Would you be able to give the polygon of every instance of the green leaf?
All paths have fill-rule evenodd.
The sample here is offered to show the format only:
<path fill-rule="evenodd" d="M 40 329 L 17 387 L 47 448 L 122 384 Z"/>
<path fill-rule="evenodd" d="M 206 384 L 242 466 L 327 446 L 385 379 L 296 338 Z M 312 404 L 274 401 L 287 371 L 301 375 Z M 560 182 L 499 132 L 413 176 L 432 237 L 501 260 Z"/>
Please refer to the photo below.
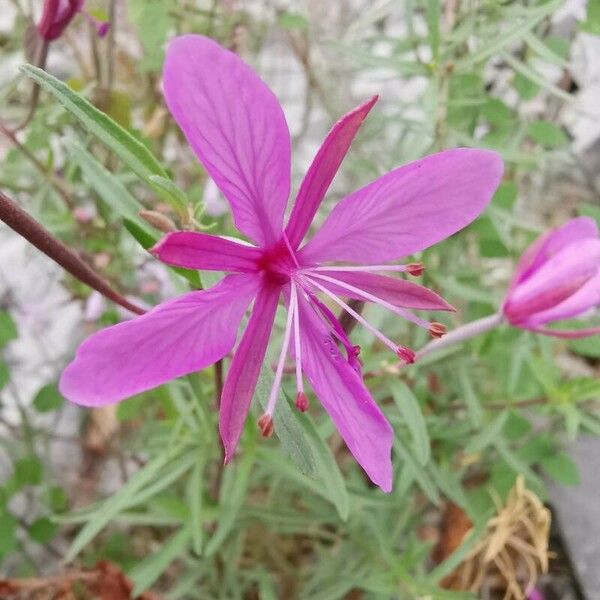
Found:
<path fill-rule="evenodd" d="M 404 468 L 409 470 L 409 473 L 432 503 L 438 505 L 441 500 L 439 492 L 437 487 L 431 478 L 417 462 L 410 450 L 403 442 L 398 435 L 394 440 L 394 447 L 400 459 L 404 464 Z"/>
<path fill-rule="evenodd" d="M 241 459 L 237 465 L 230 465 L 224 472 L 219 498 L 219 515 L 217 521 L 217 529 L 206 545 L 205 553 L 207 557 L 214 555 L 233 528 L 237 517 L 243 505 L 247 493 L 250 473 L 254 463 L 255 447 L 246 448 Z"/>
<path fill-rule="evenodd" d="M 439 62 L 440 38 L 440 27 L 441 3 L 437 0 L 427 0 L 426 5 L 425 16 L 427 24 L 429 45 L 431 49 L 434 63 Z"/>
<path fill-rule="evenodd" d="M 596 335 L 585 338 L 578 339 L 570 341 L 568 345 L 570 350 L 580 355 L 592 358 L 600 358 L 600 336 Z"/>
<path fill-rule="evenodd" d="M 7 344 L 18 337 L 18 332 L 14 321 L 9 313 L 0 309 L 0 348 L 4 347 Z"/>
<path fill-rule="evenodd" d="M 510 52 L 502 52 L 500 56 L 507 63 L 518 73 L 519 73 L 551 94 L 568 103 L 574 102 L 574 98 L 569 94 L 549 81 L 541 74 L 534 69 L 515 57 Z"/>
<path fill-rule="evenodd" d="M 177 463 L 182 461 L 183 457 L 177 455 L 180 451 L 179 446 L 160 454 L 133 475 L 127 484 L 102 504 L 79 532 L 73 541 L 65 556 L 65 562 L 71 562 L 96 535 L 123 510 L 129 507 L 136 496 L 140 497 L 140 492 L 147 493 L 149 487 L 157 482 L 162 483 L 165 468 L 171 471 L 176 467 Z"/>
<path fill-rule="evenodd" d="M 128 573 L 129 578 L 133 581 L 134 585 L 132 596 L 136 597 L 149 588 L 166 570 L 173 561 L 183 555 L 190 540 L 192 535 L 189 526 L 181 529 L 165 542 L 161 545 L 160 549 L 136 564 L 134 568 Z"/>
<path fill-rule="evenodd" d="M 14 466 L 15 476 L 16 481 L 19 486 L 32 485 L 38 485 L 42 479 L 42 465 L 38 459 L 32 456 L 17 461 Z"/>
<path fill-rule="evenodd" d="M 284 12 L 279 15 L 278 19 L 278 23 L 280 27 L 291 30 L 304 30 L 308 29 L 309 23 L 307 19 L 302 15 L 298 13 Z"/>
<path fill-rule="evenodd" d="M 137 28 L 138 34 L 143 46 L 144 51 L 139 66 L 143 71 L 153 71 L 161 68 L 164 58 L 164 46 L 171 21 L 170 12 L 174 5 L 171 0 L 129 0 L 127 4 L 130 18 Z"/>
<path fill-rule="evenodd" d="M 8 382 L 10 378 L 8 367 L 4 361 L 0 360 L 0 390 L 4 388 L 4 387 Z"/>
<path fill-rule="evenodd" d="M 0 511 L 0 559 L 12 552 L 16 545 L 16 538 L 17 522 L 11 514 L 5 511 Z"/>
<path fill-rule="evenodd" d="M 520 73 L 515 73 L 512 83 L 516 91 L 523 100 L 528 101 L 536 97 L 540 90 L 540 86 L 536 83 L 532 82 L 531 80 Z"/>
<path fill-rule="evenodd" d="M 58 409 L 63 405 L 64 400 L 56 384 L 47 384 L 39 390 L 33 400 L 33 404 L 36 410 L 43 413 Z"/>
<path fill-rule="evenodd" d="M 312 454 L 314 469 L 314 475 L 322 490 L 322 495 L 334 505 L 340 517 L 344 522 L 348 519 L 350 508 L 349 498 L 344 479 L 329 447 L 320 435 L 312 419 L 308 414 L 293 409 L 291 400 L 285 396 L 293 416 L 297 421 L 302 429 L 304 443 Z"/>
<path fill-rule="evenodd" d="M 548 475 L 552 477 L 556 481 L 562 485 L 571 486 L 579 485 L 580 481 L 580 475 L 578 467 L 569 456 L 563 453 L 548 456 L 541 460 L 541 465 Z"/>
<path fill-rule="evenodd" d="M 30 65 L 25 65 L 20 68 L 25 74 L 33 79 L 43 89 L 53 94 L 56 98 L 86 129 L 109 147 L 130 168 L 144 181 L 151 175 L 167 176 L 166 172 L 145 145 L 92 104 L 61 81 L 37 67 Z"/>
<path fill-rule="evenodd" d="M 499 454 L 506 463 L 512 470 L 525 476 L 525 477 L 531 484 L 536 486 L 538 490 L 544 490 L 545 488 L 543 481 L 535 473 L 523 460 L 513 452 L 503 440 L 497 439 L 494 444 Z"/>
<path fill-rule="evenodd" d="M 567 145 L 569 141 L 567 136 L 562 129 L 550 122 L 538 120 L 530 123 L 527 129 L 528 136 L 535 142 L 548 148 L 559 148 Z"/>
<path fill-rule="evenodd" d="M 586 5 L 587 11 L 587 16 L 585 21 L 580 24 L 581 30 L 595 35 L 600 35 L 600 3 L 596 0 L 589 0 Z"/>
<path fill-rule="evenodd" d="M 473 387 L 469 373 L 465 364 L 462 364 L 458 372 L 459 382 L 464 402 L 467 409 L 467 413 L 471 422 L 475 428 L 480 428 L 483 422 L 483 412 L 480 401 Z"/>
<path fill-rule="evenodd" d="M 54 486 L 50 488 L 48 495 L 50 507 L 54 513 L 62 512 L 66 510 L 68 506 L 68 496 L 64 489 L 58 486 Z"/>
<path fill-rule="evenodd" d="M 180 215 L 185 215 L 188 208 L 189 202 L 185 192 L 169 179 L 156 175 L 149 176 L 149 181 L 153 186 L 158 188 L 166 194 L 165 198 L 170 199 L 170 203 L 173 209 Z"/>
<path fill-rule="evenodd" d="M 50 541 L 56 534 L 58 528 L 56 524 L 52 522 L 46 517 L 42 517 L 37 519 L 29 526 L 28 531 L 30 538 L 41 544 L 44 544 Z"/>
<path fill-rule="evenodd" d="M 500 438 L 508 415 L 508 412 L 502 412 L 474 437 L 469 442 L 464 449 L 465 453 L 472 454 L 480 452 Z"/>
<path fill-rule="evenodd" d="M 390 385 L 392 396 L 410 432 L 415 445 L 415 450 L 416 458 L 420 465 L 424 466 L 429 462 L 431 454 L 430 441 L 425 421 L 422 414 L 418 401 L 411 391 L 404 382 L 397 380 L 393 380 Z"/>
<path fill-rule="evenodd" d="M 511 210 L 513 207 L 517 197 L 518 189 L 515 183 L 511 182 L 503 182 L 498 187 L 492 199 L 492 204 L 497 207 L 506 210 Z"/>
<path fill-rule="evenodd" d="M 85 179 L 90 186 L 111 209 L 117 216 L 135 221 L 143 229 L 150 232 L 149 226 L 139 216 L 139 211 L 144 207 L 130 193 L 124 185 L 111 173 L 81 144 L 76 140 L 72 138 L 67 141 L 69 154 L 74 163 L 78 165 Z"/>
<path fill-rule="evenodd" d="M 192 536 L 193 550 L 197 555 L 201 555 L 203 549 L 204 539 L 203 502 L 204 482 L 204 472 L 205 462 L 204 457 L 199 456 L 188 483 L 187 490 L 188 503 L 190 510 L 190 528 Z"/>
<path fill-rule="evenodd" d="M 279 440 L 284 451 L 296 465 L 301 472 L 313 478 L 316 476 L 316 469 L 315 460 L 309 447 L 305 442 L 303 430 L 301 424 L 296 418 L 296 411 L 292 409 L 286 397 L 280 394 L 276 406 L 274 417 L 274 434 Z M 253 401 L 260 404 L 265 408 L 273 382 L 273 372 L 269 365 L 271 364 L 271 357 L 267 353 L 255 390 Z"/>

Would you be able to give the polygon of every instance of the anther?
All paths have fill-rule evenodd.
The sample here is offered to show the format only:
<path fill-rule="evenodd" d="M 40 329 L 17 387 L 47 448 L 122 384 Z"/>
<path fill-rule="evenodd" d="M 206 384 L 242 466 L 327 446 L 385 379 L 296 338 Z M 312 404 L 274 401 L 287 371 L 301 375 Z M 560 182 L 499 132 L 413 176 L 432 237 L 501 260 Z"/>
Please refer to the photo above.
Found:
<path fill-rule="evenodd" d="M 397 356 L 407 364 L 413 364 L 415 361 L 416 355 L 414 351 L 409 348 L 400 346 L 396 352 Z"/>
<path fill-rule="evenodd" d="M 417 277 L 422 275 L 425 269 L 424 263 L 420 262 L 416 262 L 414 263 L 410 263 L 406 265 L 406 271 L 411 275 Z"/>
<path fill-rule="evenodd" d="M 444 324 L 437 322 L 432 322 L 429 327 L 429 331 L 430 335 L 434 338 L 440 338 L 447 333 L 447 328 Z"/>
<path fill-rule="evenodd" d="M 272 436 L 274 428 L 273 424 L 273 420 L 271 416 L 265 413 L 259 418 L 257 423 L 261 433 L 262 437 L 267 438 Z"/>
<path fill-rule="evenodd" d="M 306 412 L 309 407 L 309 402 L 306 394 L 302 392 L 298 392 L 296 396 L 295 405 L 297 409 L 301 412 Z"/>
<path fill-rule="evenodd" d="M 354 346 L 353 347 L 353 352 L 355 357 L 358 357 L 360 354 L 361 350 L 361 346 L 360 345 L 356 345 Z"/>

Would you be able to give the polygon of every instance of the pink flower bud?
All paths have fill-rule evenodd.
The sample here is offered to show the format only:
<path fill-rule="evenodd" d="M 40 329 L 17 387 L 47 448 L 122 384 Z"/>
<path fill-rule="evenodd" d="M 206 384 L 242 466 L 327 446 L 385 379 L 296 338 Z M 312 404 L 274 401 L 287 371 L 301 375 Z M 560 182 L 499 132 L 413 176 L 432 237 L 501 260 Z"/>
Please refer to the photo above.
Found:
<path fill-rule="evenodd" d="M 38 31 L 41 37 L 47 41 L 51 41 L 59 38 L 76 14 L 82 7 L 84 0 L 45 0 L 43 7 L 41 18 L 37 26 Z"/>
<path fill-rule="evenodd" d="M 592 218 L 578 217 L 569 221 L 562 226 L 541 236 L 524 252 L 517 266 L 502 307 L 503 316 L 513 326 L 560 337 L 583 337 L 600 332 L 598 327 L 578 330 L 564 331 L 546 328 L 547 324 L 581 315 L 600 305 L 600 240 L 596 223 Z"/>

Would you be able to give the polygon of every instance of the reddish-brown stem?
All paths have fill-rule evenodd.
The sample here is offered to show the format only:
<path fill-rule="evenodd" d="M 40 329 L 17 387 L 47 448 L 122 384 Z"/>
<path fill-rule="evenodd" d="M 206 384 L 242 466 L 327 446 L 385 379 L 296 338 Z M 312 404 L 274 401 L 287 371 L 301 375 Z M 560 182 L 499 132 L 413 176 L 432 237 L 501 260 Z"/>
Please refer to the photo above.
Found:
<path fill-rule="evenodd" d="M 76 253 L 61 242 L 0 190 L 0 220 L 4 221 L 7 225 L 58 264 L 80 281 L 99 292 L 104 296 L 128 310 L 136 314 L 144 314 L 145 310 L 130 302 L 115 290 L 80 258 Z"/>

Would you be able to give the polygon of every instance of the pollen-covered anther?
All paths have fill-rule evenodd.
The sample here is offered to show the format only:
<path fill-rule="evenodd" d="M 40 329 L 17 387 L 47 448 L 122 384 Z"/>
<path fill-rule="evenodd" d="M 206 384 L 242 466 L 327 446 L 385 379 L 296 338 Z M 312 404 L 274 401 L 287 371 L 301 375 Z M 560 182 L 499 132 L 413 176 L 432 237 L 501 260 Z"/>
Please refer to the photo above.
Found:
<path fill-rule="evenodd" d="M 409 348 L 400 346 L 396 352 L 399 358 L 408 364 L 412 364 L 415 362 L 416 356 L 415 352 Z"/>
<path fill-rule="evenodd" d="M 301 412 L 306 412 L 309 407 L 309 402 L 307 397 L 304 392 L 298 392 L 296 396 L 295 405 L 297 409 Z"/>
<path fill-rule="evenodd" d="M 257 423 L 261 433 L 262 437 L 267 438 L 271 437 L 273 433 L 274 429 L 273 420 L 271 415 L 265 413 L 259 418 Z"/>
<path fill-rule="evenodd" d="M 417 262 L 413 263 L 406 264 L 406 271 L 411 275 L 417 277 L 422 275 L 425 269 L 425 265 L 421 262 Z"/>
<path fill-rule="evenodd" d="M 353 347 L 353 352 L 355 357 L 357 357 L 360 355 L 361 351 L 361 347 L 360 345 L 356 345 L 354 346 Z"/>
<path fill-rule="evenodd" d="M 440 338 L 447 333 L 447 328 L 444 324 L 437 322 L 432 322 L 429 327 L 429 332 L 432 337 L 436 338 Z"/>

